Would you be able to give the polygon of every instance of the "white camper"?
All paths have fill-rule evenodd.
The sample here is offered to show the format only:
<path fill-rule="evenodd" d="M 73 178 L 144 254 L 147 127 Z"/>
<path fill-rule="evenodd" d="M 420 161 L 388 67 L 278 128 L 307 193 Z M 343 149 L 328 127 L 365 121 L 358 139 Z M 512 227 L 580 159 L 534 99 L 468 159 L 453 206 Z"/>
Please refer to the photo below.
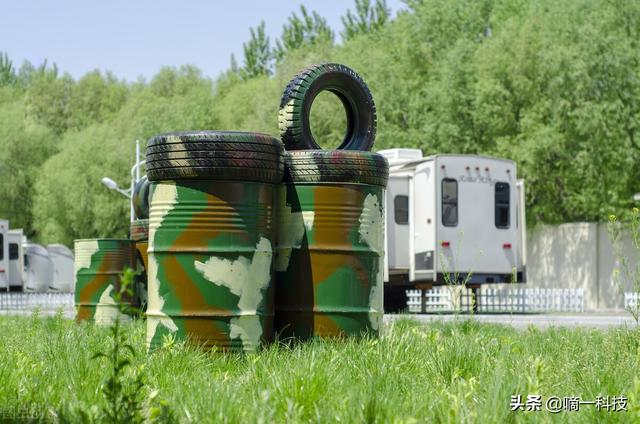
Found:
<path fill-rule="evenodd" d="M 517 179 L 515 162 L 508 160 L 472 155 L 439 155 L 422 157 L 422 151 L 415 149 L 392 149 L 378 152 L 389 159 L 390 173 L 386 197 L 385 308 L 391 311 L 400 309 L 406 301 L 405 289 L 429 288 L 433 285 L 445 284 L 456 274 L 459 282 L 465 280 L 471 288 L 487 283 L 511 282 L 515 274 L 517 282 L 525 282 L 526 257 L 525 253 L 524 184 Z"/>
<path fill-rule="evenodd" d="M 22 291 L 24 284 L 24 264 L 23 243 L 25 238 L 22 229 L 14 229 L 8 231 L 8 236 L 9 268 L 8 266 L 9 274 L 9 287 L 10 291 Z"/>
<path fill-rule="evenodd" d="M 60 292 L 73 293 L 74 289 L 74 256 L 72 251 L 66 246 L 58 244 L 47 245 L 47 250 L 52 261 L 54 270 L 54 277 L 50 289 Z"/>
<path fill-rule="evenodd" d="M 0 291 L 23 291 L 23 273 L 24 269 L 23 252 L 23 231 L 19 229 L 10 230 L 8 220 L 0 220 Z"/>
<path fill-rule="evenodd" d="M 8 246 L 9 242 L 8 237 L 9 225 L 8 221 L 4 220 L 0 220 L 0 291 L 8 291 L 10 286 L 9 283 L 9 257 Z"/>
<path fill-rule="evenodd" d="M 49 287 L 53 282 L 54 274 L 54 267 L 47 249 L 39 244 L 25 244 L 25 291 L 32 292 L 46 292 Z"/>

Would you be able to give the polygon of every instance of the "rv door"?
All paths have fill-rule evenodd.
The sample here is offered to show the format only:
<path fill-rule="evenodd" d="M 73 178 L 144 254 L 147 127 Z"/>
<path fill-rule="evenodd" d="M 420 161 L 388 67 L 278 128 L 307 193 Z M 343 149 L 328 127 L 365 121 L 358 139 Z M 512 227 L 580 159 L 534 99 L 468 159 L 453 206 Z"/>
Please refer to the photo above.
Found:
<path fill-rule="evenodd" d="M 9 290 L 9 255 L 8 242 L 9 244 L 8 235 L 9 223 L 5 220 L 0 220 L 0 290 Z"/>
<path fill-rule="evenodd" d="M 410 264 L 410 273 L 409 278 L 411 282 L 428 281 L 433 281 L 435 277 L 434 268 L 436 259 L 435 254 L 435 206 L 434 161 L 428 161 L 417 166 L 414 175 L 410 182 L 409 210 L 410 250 L 409 254 Z"/>

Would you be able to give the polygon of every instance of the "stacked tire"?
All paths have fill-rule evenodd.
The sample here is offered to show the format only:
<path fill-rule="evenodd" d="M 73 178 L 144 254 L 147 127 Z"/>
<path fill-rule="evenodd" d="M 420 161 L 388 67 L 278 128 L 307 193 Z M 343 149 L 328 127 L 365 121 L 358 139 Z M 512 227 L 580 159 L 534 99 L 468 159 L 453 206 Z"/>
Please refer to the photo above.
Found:
<path fill-rule="evenodd" d="M 147 342 L 151 350 L 160 347 L 167 336 L 190 341 L 208 348 L 236 351 L 252 351 L 273 339 L 274 293 L 272 259 L 275 246 L 274 207 L 277 191 L 284 174 L 284 150 L 281 141 L 267 135 L 256 133 L 212 131 L 161 134 L 151 139 L 147 146 L 146 165 L 150 188 L 148 275 Z"/>
<path fill-rule="evenodd" d="M 306 339 L 314 337 L 377 336 L 381 331 L 383 311 L 384 205 L 384 193 L 388 178 L 388 164 L 383 156 L 370 152 L 375 140 L 376 128 L 376 112 L 371 93 L 361 78 L 347 66 L 336 64 L 321 64 L 307 69 L 296 75 L 286 87 L 280 104 L 279 121 L 281 136 L 286 149 L 284 179 L 279 198 L 278 245 L 276 259 L 276 330 L 282 339 Z M 336 150 L 321 150 L 311 133 L 310 110 L 315 97 L 324 90 L 334 93 L 342 101 L 347 117 L 347 131 Z"/>

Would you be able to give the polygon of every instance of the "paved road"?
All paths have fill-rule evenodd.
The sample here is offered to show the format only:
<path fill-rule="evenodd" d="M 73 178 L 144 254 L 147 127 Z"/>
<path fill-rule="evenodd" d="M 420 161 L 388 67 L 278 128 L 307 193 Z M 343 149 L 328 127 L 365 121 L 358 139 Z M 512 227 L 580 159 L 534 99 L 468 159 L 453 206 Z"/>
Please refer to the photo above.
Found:
<path fill-rule="evenodd" d="M 389 314 L 385 315 L 385 322 L 392 322 L 398 319 L 405 318 L 414 319 L 426 323 L 439 320 L 446 321 L 451 321 L 457 319 L 466 319 L 470 318 L 480 322 L 510 325 L 517 329 L 526 329 L 530 324 L 540 328 L 556 327 L 579 328 L 589 328 L 604 329 L 621 326 L 635 326 L 636 324 L 632 317 L 626 313 L 611 313 L 607 314 L 595 313 L 583 313 L 581 314 L 522 314 L 518 315 L 500 314 L 491 314 L 461 315 L 457 316 L 451 315 L 427 314 L 399 314 L 401 315 Z"/>

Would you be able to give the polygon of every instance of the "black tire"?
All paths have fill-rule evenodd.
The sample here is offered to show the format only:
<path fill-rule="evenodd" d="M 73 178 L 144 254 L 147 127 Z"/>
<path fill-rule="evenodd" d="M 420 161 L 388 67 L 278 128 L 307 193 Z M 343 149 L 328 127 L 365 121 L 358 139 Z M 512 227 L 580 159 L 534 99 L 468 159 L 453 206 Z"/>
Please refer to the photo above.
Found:
<path fill-rule="evenodd" d="M 282 140 L 287 150 L 321 149 L 312 136 L 309 118 L 312 104 L 318 94 L 325 90 L 332 92 L 340 99 L 345 109 L 347 117 L 347 131 L 344 139 L 337 149 L 342 150 L 354 150 L 371 151 L 375 140 L 377 119 L 375 105 L 371 94 L 367 86 L 359 75 L 351 69 L 341 64 L 327 63 L 313 66 L 297 74 L 286 87 L 280 102 L 279 119 L 279 127 Z"/>
<path fill-rule="evenodd" d="M 384 291 L 384 313 L 398 313 L 402 312 L 406 310 L 407 306 L 408 297 L 406 293 L 406 288 L 401 286 L 385 286 Z"/>
<path fill-rule="evenodd" d="M 149 192 L 150 184 L 148 180 L 146 174 L 135 184 L 132 197 L 132 202 L 134 207 L 135 217 L 140 220 L 141 219 L 148 219 L 149 215 Z"/>
<path fill-rule="evenodd" d="M 285 169 L 284 182 L 289 183 L 321 183 L 325 182 L 365 184 L 386 187 L 389 173 L 388 163 L 385 157 L 377 153 L 360 151 L 332 150 L 299 150 L 285 153 Z"/>
<path fill-rule="evenodd" d="M 149 181 L 185 179 L 206 179 L 252 181 L 277 184 L 281 182 L 284 170 L 284 148 L 282 142 L 271 136 L 258 133 L 223 131 L 201 131 L 197 132 L 178 132 L 159 135 L 149 140 L 146 151 L 146 168 Z"/>

